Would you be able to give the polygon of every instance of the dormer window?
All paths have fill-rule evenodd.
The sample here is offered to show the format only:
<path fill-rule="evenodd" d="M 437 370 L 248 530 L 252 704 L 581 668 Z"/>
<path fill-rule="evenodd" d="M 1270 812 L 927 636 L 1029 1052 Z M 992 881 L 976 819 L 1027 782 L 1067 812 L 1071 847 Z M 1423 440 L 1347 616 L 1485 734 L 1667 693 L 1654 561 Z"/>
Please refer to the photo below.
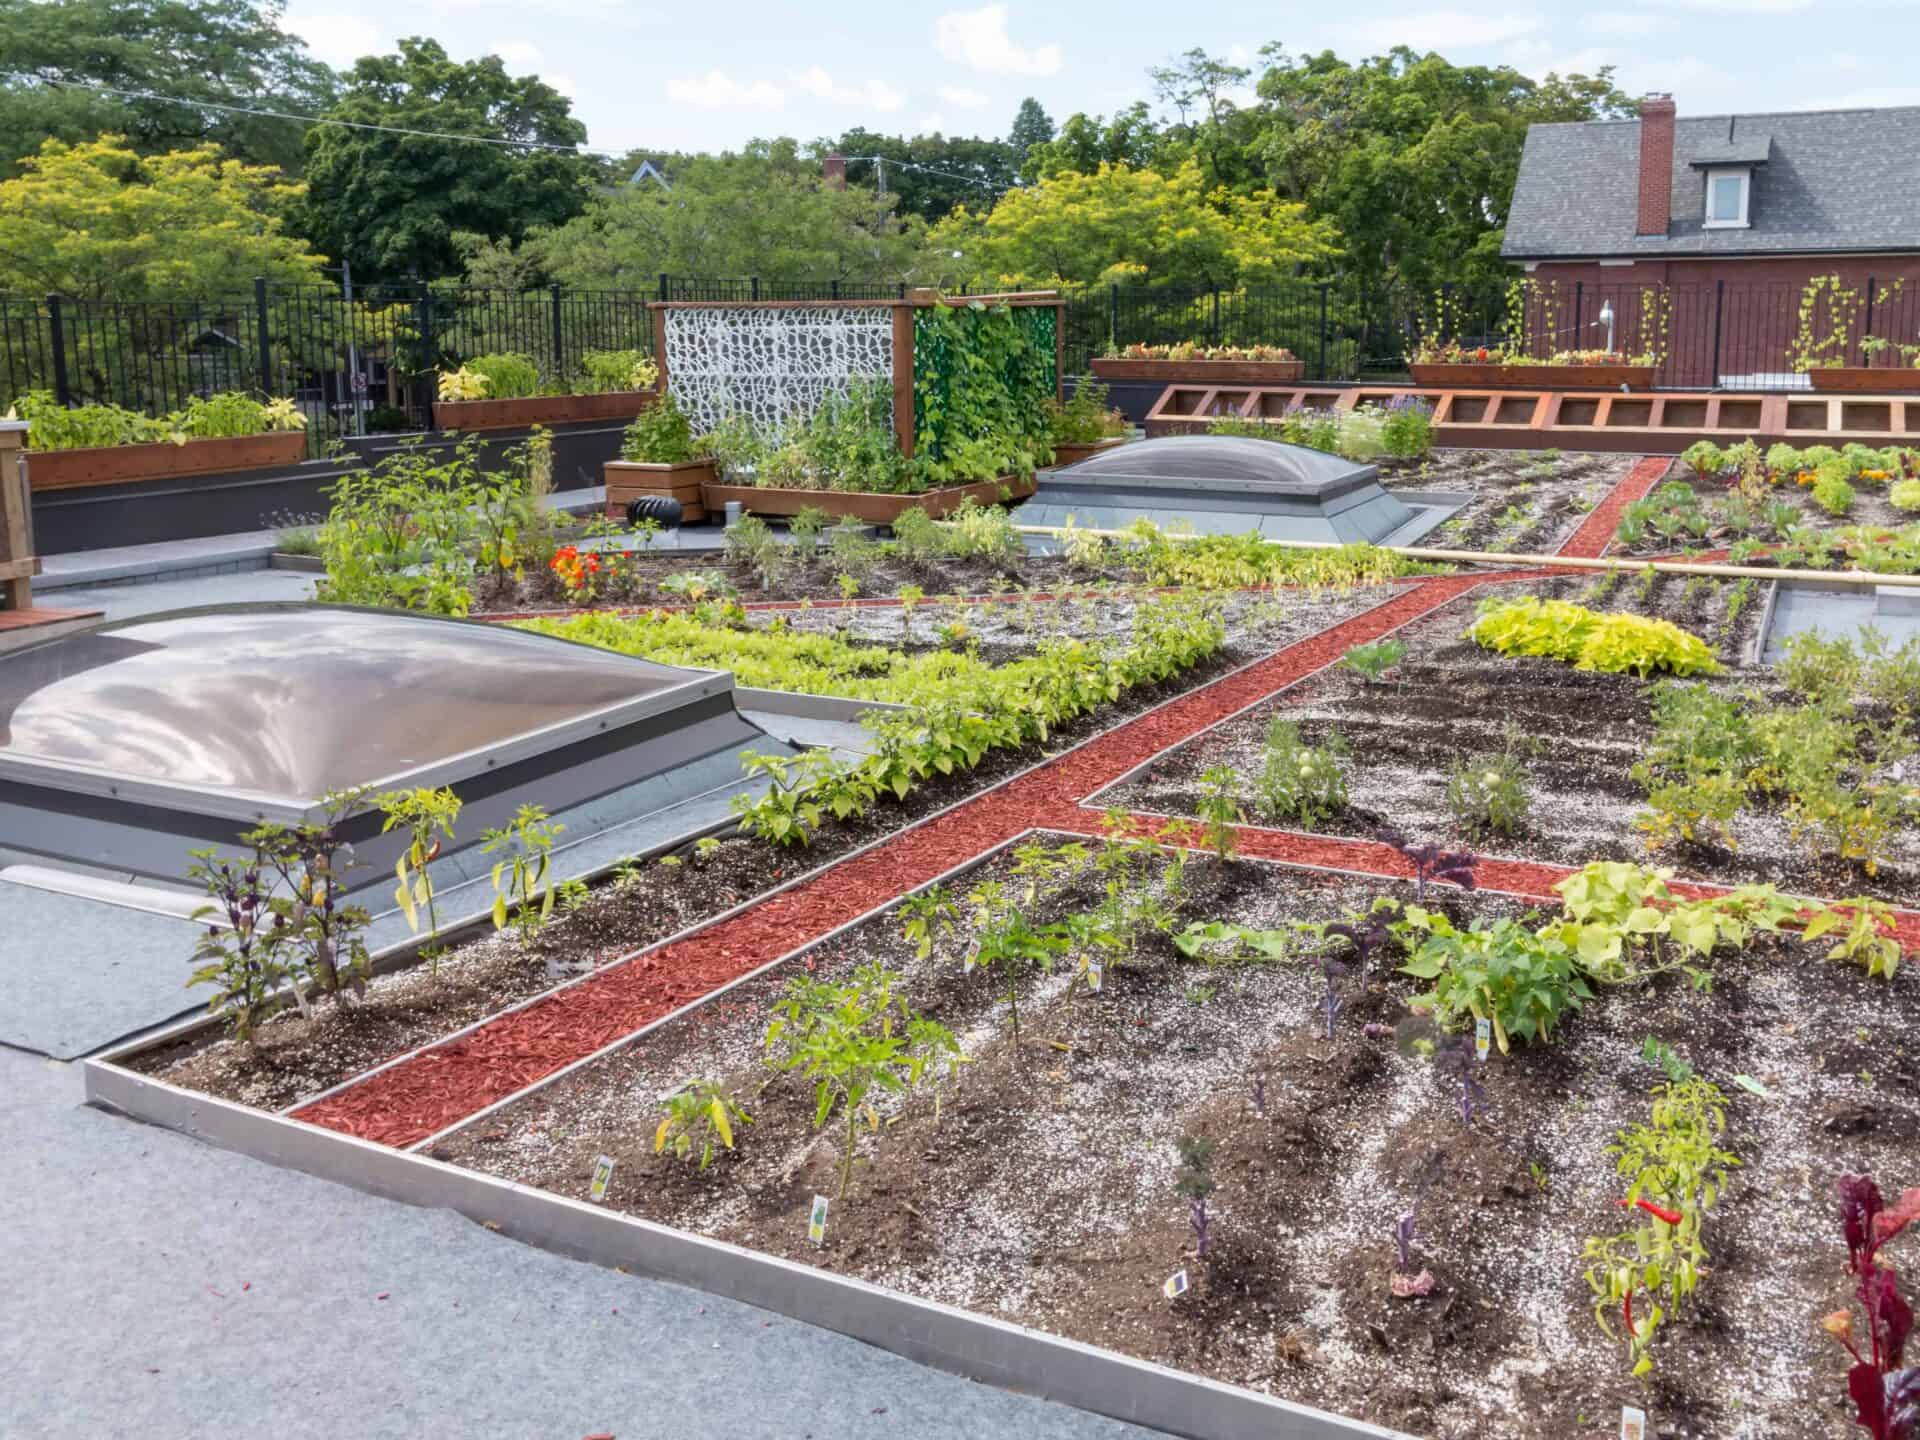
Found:
<path fill-rule="evenodd" d="M 1749 226 L 1749 201 L 1751 185 L 1751 169 L 1709 169 L 1706 174 L 1706 194 L 1705 225 L 1709 228 L 1736 228 Z"/>

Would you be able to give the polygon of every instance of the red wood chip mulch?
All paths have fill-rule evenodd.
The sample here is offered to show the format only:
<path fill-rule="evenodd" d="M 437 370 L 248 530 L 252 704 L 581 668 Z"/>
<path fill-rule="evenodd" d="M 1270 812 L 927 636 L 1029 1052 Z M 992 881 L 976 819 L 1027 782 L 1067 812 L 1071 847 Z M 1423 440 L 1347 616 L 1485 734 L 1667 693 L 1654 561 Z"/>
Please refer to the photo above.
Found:
<path fill-rule="evenodd" d="M 294 1112 L 300 1120 L 391 1146 L 411 1146 L 850 922 L 952 869 L 975 860 L 1032 827 L 1087 832 L 1094 813 L 1080 803 L 1142 763 L 1332 663 L 1350 647 L 1374 641 L 1485 584 L 1548 573 L 1522 571 L 1440 577 L 1409 584 L 1375 608 L 1117 726 L 1067 754 L 845 859 L 734 916 L 617 962 L 565 990 L 498 1017 Z M 1411 873 L 1396 852 L 1371 842 L 1248 828 L 1243 833 L 1243 853 L 1268 859 L 1398 877 Z M 1564 546 L 1564 554 L 1597 558 L 1609 542 L 1621 508 L 1653 487 L 1670 462 L 1661 456 L 1642 460 Z M 1488 860 L 1479 872 L 1488 887 L 1551 900 L 1553 884 L 1570 872 L 1551 865 Z M 1920 942 L 1920 917 L 1903 917 L 1903 933 Z"/>

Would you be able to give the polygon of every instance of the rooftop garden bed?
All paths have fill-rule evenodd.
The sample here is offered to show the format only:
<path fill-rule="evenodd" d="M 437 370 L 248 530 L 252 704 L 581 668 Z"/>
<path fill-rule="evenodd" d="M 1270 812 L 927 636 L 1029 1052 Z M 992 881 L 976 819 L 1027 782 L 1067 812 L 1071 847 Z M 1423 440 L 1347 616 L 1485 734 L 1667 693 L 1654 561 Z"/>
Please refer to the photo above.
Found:
<path fill-rule="evenodd" d="M 1499 337 L 1463 337 L 1462 329 L 1473 323 L 1446 291 L 1435 295 L 1420 323 L 1420 337 L 1407 362 L 1416 384 L 1462 387 L 1649 389 L 1667 353 L 1671 329 L 1671 299 L 1663 286 L 1643 287 L 1630 308 L 1623 298 L 1617 331 L 1610 301 L 1604 315 L 1577 314 L 1578 292 L 1560 282 L 1529 277 L 1509 282 Z M 1585 337 L 1596 320 L 1607 325 L 1607 347 L 1563 344 L 1565 336 Z"/>
<path fill-rule="evenodd" d="M 651 358 L 636 350 L 585 352 L 579 371 L 559 376 L 547 374 L 526 354 L 502 353 L 475 356 L 459 368 L 439 374 L 434 415 L 436 427 L 447 430 L 479 430 L 631 418 L 658 399 L 658 370 Z"/>
<path fill-rule="evenodd" d="M 240 391 L 193 398 L 180 410 L 156 419 L 110 404 L 61 407 L 47 391 L 22 394 L 7 415 L 28 422 L 29 481 L 37 491 L 229 471 L 297 463 L 307 455 L 306 416 L 290 398 L 262 402 Z"/>
<path fill-rule="evenodd" d="M 1282 383 L 1302 378 L 1305 364 L 1284 346 L 1211 346 L 1191 341 L 1168 345 L 1131 344 L 1090 359 L 1093 374 L 1105 380 L 1155 380 L 1166 382 L 1186 379 Z"/>
<path fill-rule="evenodd" d="M 1420 910 L 1411 886 L 1192 854 L 1174 864 L 1147 844 L 1094 835 L 1035 835 L 946 887 L 843 934 L 435 1143 L 436 1158 L 906 1292 L 1425 1436 L 1484 1433 L 1489 1413 L 1513 1436 L 1565 1437 L 1630 1404 L 1720 1436 L 1830 1437 L 1842 1423 L 1846 1359 L 1818 1325 L 1851 1288 L 1832 1191 L 1845 1170 L 1910 1176 L 1916 1057 L 1901 1035 L 1913 972 L 1880 981 L 1764 926 L 1699 958 L 1700 984 L 1629 941 L 1625 983 L 1590 982 L 1549 1031 L 1475 1053 L 1471 1013 L 1435 1009 L 1417 952 L 1430 925 L 1481 923 L 1528 934 L 1556 923 L 1557 907 L 1434 889 Z M 835 1057 L 886 1008 L 908 1039 L 886 1082 L 851 1091 Z M 1685 1250 L 1697 1240 L 1700 1271 L 1684 1299 L 1635 1264 L 1624 1305 L 1604 1256 L 1642 1244 Z M 1703 1143 L 1719 1154 L 1691 1170 L 1659 1169 L 1659 1156 Z"/>

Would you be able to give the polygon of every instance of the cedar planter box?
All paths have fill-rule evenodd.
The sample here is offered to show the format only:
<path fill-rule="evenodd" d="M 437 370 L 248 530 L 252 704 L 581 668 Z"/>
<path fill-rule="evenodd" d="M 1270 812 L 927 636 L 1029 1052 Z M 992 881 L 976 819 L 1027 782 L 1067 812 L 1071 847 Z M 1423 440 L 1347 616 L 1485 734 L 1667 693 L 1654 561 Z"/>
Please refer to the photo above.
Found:
<path fill-rule="evenodd" d="M 1297 359 L 1286 361 L 1215 360 L 1194 359 L 1189 360 L 1095 357 L 1090 362 L 1093 375 L 1104 380 L 1156 381 L 1162 383 L 1202 383 L 1206 382 L 1283 384 L 1300 380 L 1304 374 L 1304 361 Z"/>
<path fill-rule="evenodd" d="M 1090 443 L 1063 443 L 1054 445 L 1054 460 L 1049 468 L 1056 469 L 1081 462 L 1094 455 L 1127 443 L 1129 436 L 1114 436 Z"/>
<path fill-rule="evenodd" d="M 1886 366 L 1882 367 L 1859 367 L 1815 368 L 1806 372 L 1814 390 L 1859 393 L 1913 392 L 1920 389 L 1920 368 Z"/>
<path fill-rule="evenodd" d="M 1621 389 L 1651 389 L 1657 367 L 1620 365 L 1531 365 L 1410 363 L 1409 368 L 1414 383 L 1455 388 L 1514 388 L 1534 390 Z"/>
<path fill-rule="evenodd" d="M 466 401 L 436 401 L 432 407 L 436 429 L 463 431 L 529 427 L 535 424 L 547 425 L 605 420 L 631 420 L 656 401 L 658 389 L 568 395 L 538 396 Z"/>
<path fill-rule="evenodd" d="M 1010 500 L 1030 497 L 1036 488 L 1033 479 L 1008 478 L 911 494 L 885 494 L 713 484 L 702 486 L 706 509 L 723 514 L 726 502 L 738 501 L 746 512 L 766 516 L 792 516 L 809 507 L 820 509 L 833 518 L 850 517 L 871 524 L 890 524 L 909 508 L 922 508 L 934 519 L 945 517 L 970 497 L 983 506 L 999 503 L 1004 488 Z"/>
<path fill-rule="evenodd" d="M 714 486 L 716 475 L 713 461 L 708 458 L 676 463 L 613 461 L 605 463 L 606 516 L 624 522 L 627 506 L 633 500 L 646 495 L 664 495 L 681 503 L 683 525 L 705 522 L 708 507 L 702 492 Z"/>
<path fill-rule="evenodd" d="M 26 452 L 31 489 L 36 492 L 294 465 L 307 458 L 307 436 L 302 430 L 261 433 L 253 436 L 191 439 L 183 445 L 162 443 Z"/>

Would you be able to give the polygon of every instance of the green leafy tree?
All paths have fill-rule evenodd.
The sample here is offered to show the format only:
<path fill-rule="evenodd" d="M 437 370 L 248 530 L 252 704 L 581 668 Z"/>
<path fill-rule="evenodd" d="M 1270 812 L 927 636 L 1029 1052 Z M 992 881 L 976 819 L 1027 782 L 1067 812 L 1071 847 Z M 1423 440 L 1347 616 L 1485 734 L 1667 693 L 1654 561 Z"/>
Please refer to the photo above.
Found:
<path fill-rule="evenodd" d="M 1332 256 L 1335 237 L 1330 227 L 1307 219 L 1304 206 L 1267 197 L 1237 195 L 1208 185 L 1198 163 L 1189 158 L 1170 175 L 1107 164 L 1091 175 L 1064 172 L 1008 194 L 988 213 L 978 216 L 963 208 L 934 230 L 935 250 L 960 250 L 973 273 L 988 275 L 1000 284 L 1113 283 L 1177 286 L 1265 282 L 1291 272 L 1296 264 Z"/>
<path fill-rule="evenodd" d="M 577 219 L 538 235 L 526 245 L 553 280 L 585 288 L 632 289 L 650 287 L 659 274 L 908 280 L 921 262 L 924 234 L 917 217 L 897 218 L 891 200 L 879 202 L 871 191 L 833 189 L 823 184 L 819 165 L 789 139 L 755 142 L 742 152 L 693 157 L 677 170 L 671 192 L 653 184 L 626 186 L 595 196 Z"/>
<path fill-rule="evenodd" d="M 226 158 L 212 145 L 144 158 L 114 135 L 76 145 L 50 140 L 16 178 L 0 182 L 0 292 L 127 300 L 234 294 L 251 288 L 252 278 L 311 283 L 323 278 L 322 259 L 302 240 L 284 232 L 283 217 L 298 200 L 301 191 L 277 170 Z"/>
<path fill-rule="evenodd" d="M 587 134 L 564 96 L 534 76 L 512 77 L 498 56 L 457 63 L 435 40 L 401 39 L 396 54 L 362 57 L 346 75 L 340 100 L 326 113 L 330 119 L 439 134 L 408 135 L 330 125 L 313 127 L 307 137 L 308 198 L 302 213 L 303 231 L 328 253 L 351 262 L 357 278 L 439 277 L 459 270 L 455 232 L 517 242 L 535 225 L 558 225 L 578 214 L 586 202 L 592 165 L 580 155 L 536 147 L 581 145 Z M 471 142 L 439 138 L 440 133 L 477 137 Z"/>
<path fill-rule="evenodd" d="M 893 211 L 901 217 L 916 216 L 929 223 L 937 222 L 962 203 L 978 209 L 989 205 L 1015 183 L 1019 156 L 1012 145 L 1002 140 L 932 134 L 909 137 L 889 136 L 858 128 L 844 132 L 834 147 L 845 157 L 848 188 L 870 193 L 876 190 L 880 170 L 884 170 L 885 194 L 894 198 Z"/>
<path fill-rule="evenodd" d="M 158 154 L 213 143 L 242 161 L 296 171 L 303 154 L 300 126 L 273 118 L 209 109 L 184 101 L 312 114 L 331 104 L 337 80 L 329 67 L 310 56 L 302 40 L 280 28 L 285 6 L 278 0 L 193 0 L 0 0 L 0 51 L 6 73 L 0 76 L 0 175 L 9 172 L 50 138 L 78 145 L 105 134 L 121 134 L 138 154 Z M 175 100 L 134 98 L 92 87 L 179 97 Z"/>
<path fill-rule="evenodd" d="M 1167 138 L 1145 101 L 1138 101 L 1109 118 L 1077 112 L 1064 121 L 1054 139 L 1028 151 L 1026 165 L 1034 178 L 1045 178 L 1065 172 L 1096 173 L 1103 164 L 1124 165 L 1138 170 L 1154 166 Z"/>
<path fill-rule="evenodd" d="M 1022 100 L 1008 133 L 1007 142 L 1016 166 L 1024 178 L 1029 172 L 1029 157 L 1034 147 L 1044 145 L 1053 140 L 1055 135 L 1055 124 L 1036 98 L 1029 96 Z"/>

